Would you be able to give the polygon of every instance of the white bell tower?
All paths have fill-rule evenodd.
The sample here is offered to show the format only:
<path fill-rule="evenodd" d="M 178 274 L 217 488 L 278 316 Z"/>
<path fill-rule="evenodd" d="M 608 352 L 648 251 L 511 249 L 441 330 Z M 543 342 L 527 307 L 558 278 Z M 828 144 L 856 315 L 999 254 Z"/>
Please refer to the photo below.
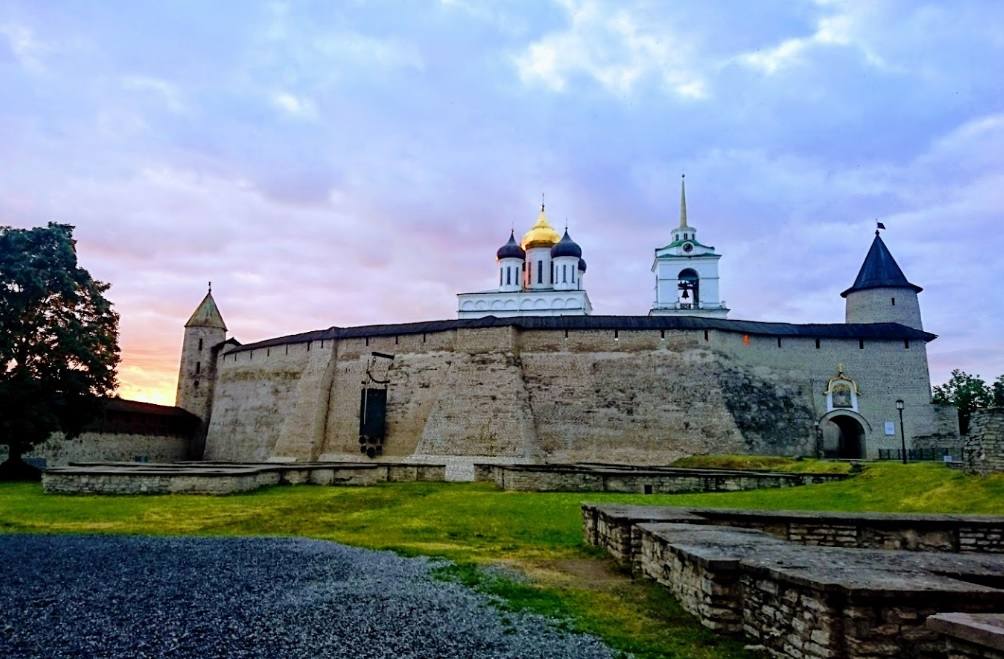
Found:
<path fill-rule="evenodd" d="M 696 229 L 688 224 L 685 190 L 685 181 L 681 179 L 680 223 L 672 232 L 672 242 L 661 248 L 656 249 L 652 269 L 655 276 L 655 301 L 648 315 L 675 315 L 725 318 L 729 310 L 720 299 L 719 288 L 718 261 L 721 257 L 713 247 L 702 244 L 696 239 Z"/>

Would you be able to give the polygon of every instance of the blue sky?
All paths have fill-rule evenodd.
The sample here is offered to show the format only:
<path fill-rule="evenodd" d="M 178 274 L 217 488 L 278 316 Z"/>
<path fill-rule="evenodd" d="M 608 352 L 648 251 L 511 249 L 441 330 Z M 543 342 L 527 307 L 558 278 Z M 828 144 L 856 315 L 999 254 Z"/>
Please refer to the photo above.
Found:
<path fill-rule="evenodd" d="M 929 347 L 935 383 L 957 366 L 991 378 L 1004 371 L 1001 210 L 1004 206 L 1004 2 L 468 2 L 23 2 L 8 0 L 0 8 L 0 223 L 26 227 L 54 219 L 76 225 L 82 263 L 113 286 L 109 294 L 122 314 L 123 394 L 171 402 L 182 326 L 210 280 L 232 334 L 245 341 L 320 327 L 454 317 L 456 292 L 489 288 L 495 279 L 494 252 L 514 226 L 518 234 L 532 224 L 542 191 L 555 225 L 567 223 L 590 265 L 587 286 L 597 314 L 645 314 L 652 300 L 651 257 L 678 217 L 679 175 L 687 172 L 689 222 L 722 253 L 722 293 L 735 318 L 838 323 L 844 316 L 840 291 L 851 284 L 870 243 L 875 217 L 889 227 L 884 239 L 910 279 L 926 289 L 921 299 L 926 328 L 942 337 Z"/>

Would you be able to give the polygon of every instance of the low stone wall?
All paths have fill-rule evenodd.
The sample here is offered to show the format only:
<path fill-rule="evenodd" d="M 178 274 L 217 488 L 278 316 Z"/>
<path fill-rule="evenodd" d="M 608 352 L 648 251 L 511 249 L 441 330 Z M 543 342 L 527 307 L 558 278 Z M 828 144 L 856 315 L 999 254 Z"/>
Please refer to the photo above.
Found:
<path fill-rule="evenodd" d="M 38 445 L 24 457 L 41 467 L 62 467 L 74 462 L 99 461 L 169 462 L 189 459 L 190 439 L 186 436 L 101 432 L 87 431 L 72 439 L 66 439 L 63 433 L 54 433 L 44 442 Z M 8 450 L 6 446 L 0 446 L 0 462 L 6 459 Z"/>
<path fill-rule="evenodd" d="M 642 545 L 640 563 L 642 573 L 665 585 L 685 608 L 705 626 L 722 632 L 740 632 L 775 657 L 810 658 L 944 657 L 944 641 L 939 634 L 923 625 L 926 618 L 946 608 L 968 612 L 1004 611 L 1004 590 L 995 587 L 1004 572 L 1004 556 L 811 547 L 786 542 L 760 531 L 711 525 L 639 524 Z"/>
<path fill-rule="evenodd" d="M 82 463 L 62 468 L 47 469 L 43 474 L 43 488 L 46 493 L 71 494 L 225 494 L 248 491 L 269 485 L 302 484 L 355 486 L 367 486 L 382 482 L 421 481 L 442 481 L 445 476 L 445 466 L 426 464 L 352 463 L 256 463 L 191 462 L 166 464 Z"/>
<path fill-rule="evenodd" d="M 632 468 L 628 466 L 577 464 L 523 465 L 475 464 L 475 480 L 494 481 L 501 489 L 521 491 L 615 492 L 653 494 L 730 491 L 797 486 L 846 479 L 846 474 L 781 473 L 744 470 L 696 469 L 665 467 Z"/>
<path fill-rule="evenodd" d="M 925 624 L 927 628 L 941 635 L 945 642 L 946 653 L 949 659 L 1004 659 L 1004 614 L 973 614 L 950 612 L 935 615 L 928 617 Z"/>
<path fill-rule="evenodd" d="M 603 547 L 626 565 L 635 566 L 640 548 L 636 527 L 640 524 L 664 521 L 677 521 L 700 524 L 711 524 L 760 530 L 780 539 L 806 545 L 867 549 L 893 549 L 910 551 L 1004 553 L 1004 517 L 963 516 L 959 515 L 928 515 L 775 511 L 758 511 L 723 509 L 686 509 L 645 506 L 587 505 L 582 506 L 585 542 Z"/>
<path fill-rule="evenodd" d="M 977 410 L 974 412 L 970 421 L 969 434 L 963 439 L 963 460 L 965 469 L 973 473 L 984 474 L 996 472 L 1004 472 L 1004 407 Z"/>

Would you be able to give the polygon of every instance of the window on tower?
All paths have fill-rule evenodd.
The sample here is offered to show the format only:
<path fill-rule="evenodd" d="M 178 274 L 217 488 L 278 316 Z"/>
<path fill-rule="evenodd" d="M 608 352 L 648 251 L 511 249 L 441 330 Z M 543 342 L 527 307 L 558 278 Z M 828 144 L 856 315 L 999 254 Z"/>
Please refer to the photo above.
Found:
<path fill-rule="evenodd" d="M 542 260 L 538 260 L 537 269 L 537 283 L 542 285 L 543 281 L 543 277 Z"/>
<path fill-rule="evenodd" d="M 511 285 L 511 281 L 512 269 L 508 267 L 506 269 L 506 285 Z"/>
<path fill-rule="evenodd" d="M 198 341 L 198 350 L 201 351 L 203 350 L 203 340 L 201 337 Z"/>

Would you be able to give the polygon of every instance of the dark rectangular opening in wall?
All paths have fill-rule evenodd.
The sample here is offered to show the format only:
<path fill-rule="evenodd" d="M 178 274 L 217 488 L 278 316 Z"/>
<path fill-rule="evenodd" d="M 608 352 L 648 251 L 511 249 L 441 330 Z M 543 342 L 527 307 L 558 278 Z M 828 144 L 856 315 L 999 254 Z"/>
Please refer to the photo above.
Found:
<path fill-rule="evenodd" d="M 324 347 L 324 342 L 323 338 L 320 342 L 320 349 L 323 349 Z"/>
<path fill-rule="evenodd" d="M 399 336 L 395 336 L 394 339 L 395 345 L 398 345 L 399 343 Z"/>
<path fill-rule="evenodd" d="M 426 341 L 426 335 L 427 334 L 423 333 L 422 338 L 422 342 L 425 343 Z"/>
<path fill-rule="evenodd" d="M 779 337 L 778 336 L 776 341 L 777 343 L 777 347 L 780 348 L 782 347 L 782 339 Z"/>
<path fill-rule="evenodd" d="M 370 443 L 381 444 L 385 436 L 387 389 L 379 389 L 367 388 L 361 390 L 359 435 L 361 441 L 365 440 Z"/>
<path fill-rule="evenodd" d="M 308 351 L 312 350 L 311 349 L 311 342 L 308 341 L 306 349 Z"/>
<path fill-rule="evenodd" d="M 704 339 L 706 342 L 709 341 L 709 332 L 708 330 L 704 330 Z"/>
<path fill-rule="evenodd" d="M 198 341 L 198 350 L 201 351 L 203 350 L 203 340 L 201 337 Z"/>
<path fill-rule="evenodd" d="M 650 484 L 645 484 L 643 487 L 643 493 L 647 495 L 651 495 L 653 492 L 653 486 Z"/>
<path fill-rule="evenodd" d="M 891 305 L 894 306 L 895 306 L 896 302 L 895 297 L 892 297 L 891 300 Z"/>
<path fill-rule="evenodd" d="M 267 348 L 266 355 L 268 358 L 270 355 L 270 348 Z"/>
<path fill-rule="evenodd" d="M 201 372 L 201 363 L 197 361 L 196 364 L 195 373 L 198 374 Z"/>
<path fill-rule="evenodd" d="M 369 337 L 366 337 L 365 340 L 365 346 L 369 346 Z"/>
<path fill-rule="evenodd" d="M 285 347 L 285 354 L 288 355 L 289 353 L 289 348 L 288 343 Z"/>
<path fill-rule="evenodd" d="M 815 339 L 815 347 L 816 349 L 820 349 L 821 345 L 821 342 L 819 338 Z"/>
<path fill-rule="evenodd" d="M 614 338 L 617 339 L 619 338 L 619 330 L 614 330 Z"/>
<path fill-rule="evenodd" d="M 568 329 L 564 330 L 564 338 L 568 338 L 569 334 Z"/>
<path fill-rule="evenodd" d="M 864 343 L 863 339 L 859 339 L 859 349 L 864 349 Z"/>
<path fill-rule="evenodd" d="M 665 330 L 663 329 L 664 330 L 660 330 L 660 336 L 663 340 L 665 337 Z"/>
<path fill-rule="evenodd" d="M 904 339 L 904 349 L 908 349 L 910 348 L 910 344 L 909 339 Z"/>
<path fill-rule="evenodd" d="M 249 352 L 249 361 L 253 360 L 253 350 L 252 350 L 250 351 Z"/>

